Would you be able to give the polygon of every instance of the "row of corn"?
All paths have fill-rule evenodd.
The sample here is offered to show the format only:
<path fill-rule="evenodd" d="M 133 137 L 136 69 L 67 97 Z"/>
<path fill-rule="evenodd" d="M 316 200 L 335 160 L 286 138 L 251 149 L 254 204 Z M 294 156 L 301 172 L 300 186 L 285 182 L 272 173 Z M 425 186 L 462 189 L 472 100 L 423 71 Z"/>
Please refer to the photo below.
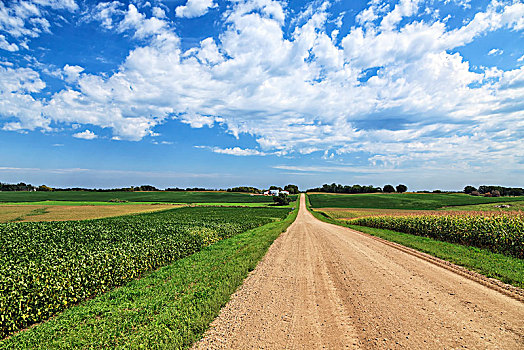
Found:
<path fill-rule="evenodd" d="M 430 237 L 439 240 L 473 246 L 490 250 L 490 251 L 520 258 L 524 258 L 524 215 L 506 214 L 501 213 L 497 215 L 432 215 L 410 216 L 385 216 L 358 218 L 350 221 L 351 224 L 391 230 L 422 236 Z"/>

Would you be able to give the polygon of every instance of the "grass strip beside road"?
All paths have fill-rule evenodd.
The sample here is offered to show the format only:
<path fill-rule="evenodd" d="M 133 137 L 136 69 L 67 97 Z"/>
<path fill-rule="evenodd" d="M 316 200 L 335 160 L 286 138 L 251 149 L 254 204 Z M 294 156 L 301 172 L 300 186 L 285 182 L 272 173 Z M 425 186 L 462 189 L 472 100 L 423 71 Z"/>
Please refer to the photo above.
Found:
<path fill-rule="evenodd" d="M 60 315 L 46 322 L 14 335 L 0 343 L 0 349 L 38 349 L 77 348 L 89 349 L 110 348 L 153 348 L 186 349 L 199 339 L 236 289 L 256 266 L 274 240 L 295 220 L 298 210 L 298 205 L 286 218 L 248 231 L 218 242 L 188 257 L 162 268 L 128 284 L 67 310 Z"/>
<path fill-rule="evenodd" d="M 482 274 L 488 277 L 495 278 L 503 282 L 522 288 L 524 288 L 524 260 L 491 252 L 487 250 L 468 246 L 440 241 L 431 238 L 418 236 L 389 230 L 372 228 L 349 224 L 345 221 L 341 220 L 336 220 L 316 211 L 312 210 L 307 199 L 308 208 L 313 215 L 319 220 L 333 224 L 346 227 L 382 238 L 420 251 L 451 262 Z"/>

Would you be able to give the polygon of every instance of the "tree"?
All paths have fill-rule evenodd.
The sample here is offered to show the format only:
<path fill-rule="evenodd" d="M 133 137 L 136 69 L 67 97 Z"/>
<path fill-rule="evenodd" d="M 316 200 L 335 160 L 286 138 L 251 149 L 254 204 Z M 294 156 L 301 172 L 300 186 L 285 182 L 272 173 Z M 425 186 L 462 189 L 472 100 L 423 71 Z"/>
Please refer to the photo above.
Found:
<path fill-rule="evenodd" d="M 395 188 L 391 185 L 388 184 L 383 187 L 383 192 L 390 193 L 395 192 Z"/>
<path fill-rule="evenodd" d="M 270 186 L 269 190 L 277 190 L 282 191 L 282 189 L 283 188 L 279 187 L 273 185 L 271 186 Z"/>
<path fill-rule="evenodd" d="M 279 195 L 277 196 L 273 196 L 273 200 L 275 203 L 275 205 L 284 206 L 282 205 L 287 205 L 290 203 L 290 199 L 288 195 L 284 193 L 279 193 Z"/>
<path fill-rule="evenodd" d="M 289 192 L 291 194 L 297 194 L 299 193 L 299 189 L 297 185 L 289 184 L 284 187 L 284 190 Z"/>
<path fill-rule="evenodd" d="M 464 193 L 469 194 L 470 194 L 474 191 L 478 191 L 477 190 L 475 187 L 468 185 L 469 186 L 465 186 L 464 191 Z"/>
<path fill-rule="evenodd" d="M 42 185 L 38 187 L 37 190 L 38 191 L 53 191 L 53 188 L 51 188 L 45 185 Z"/>
<path fill-rule="evenodd" d="M 400 193 L 406 192 L 408 188 L 406 188 L 408 187 L 402 184 L 398 184 L 400 185 L 396 186 L 396 191 Z"/>
<path fill-rule="evenodd" d="M 229 188 L 228 187 L 227 192 L 239 192 L 256 193 L 254 194 L 262 193 L 262 191 L 257 188 L 248 186 L 240 186 L 238 187 Z"/>

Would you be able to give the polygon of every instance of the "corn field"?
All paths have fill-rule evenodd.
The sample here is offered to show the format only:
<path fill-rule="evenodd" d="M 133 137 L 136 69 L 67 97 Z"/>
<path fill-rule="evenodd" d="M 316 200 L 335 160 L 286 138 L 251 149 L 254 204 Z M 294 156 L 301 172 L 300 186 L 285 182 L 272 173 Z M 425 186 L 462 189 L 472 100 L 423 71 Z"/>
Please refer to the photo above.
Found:
<path fill-rule="evenodd" d="M 458 215 L 435 215 L 390 216 L 364 217 L 350 220 L 349 223 L 358 225 L 390 230 L 428 237 L 443 241 L 462 244 L 486 249 L 490 251 L 520 258 L 524 258 L 524 217 L 522 213 L 501 214 L 478 215 L 481 213 L 471 213 Z"/>

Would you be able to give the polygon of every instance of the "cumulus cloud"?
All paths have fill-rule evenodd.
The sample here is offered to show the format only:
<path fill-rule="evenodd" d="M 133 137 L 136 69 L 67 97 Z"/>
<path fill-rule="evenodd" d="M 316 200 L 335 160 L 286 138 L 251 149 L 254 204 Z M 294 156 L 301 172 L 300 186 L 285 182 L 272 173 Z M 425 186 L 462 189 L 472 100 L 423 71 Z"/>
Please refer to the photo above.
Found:
<path fill-rule="evenodd" d="M 211 148 L 212 152 L 239 155 L 257 155 L 325 152 L 325 156 L 366 153 L 370 165 L 382 167 L 454 161 L 466 166 L 505 159 L 507 164 L 515 164 L 522 155 L 522 97 L 524 93 L 524 67 L 506 71 L 492 68 L 473 69 L 457 49 L 486 34 L 503 28 L 514 31 L 523 30 L 524 4 L 494 2 L 463 25 L 450 30 L 445 20 L 435 19 L 431 21 L 417 19 L 423 8 L 420 1 L 401 0 L 390 8 L 375 0 L 357 16 L 357 24 L 339 40 L 326 30 L 330 17 L 327 3 L 308 7 L 289 33 L 285 33 L 286 11 L 278 0 L 237 1 L 224 15 L 224 31 L 216 38 L 207 38 L 191 48 L 184 51 L 170 21 L 159 16 L 149 17 L 134 5 L 111 4 L 98 7 L 99 15 L 91 14 L 104 28 L 131 34 L 140 44 L 130 52 L 114 74 L 106 76 L 84 73 L 70 65 L 75 86 L 62 90 L 45 100 L 36 99 L 19 85 L 30 85 L 26 72 L 18 72 L 9 84 L 15 87 L 0 103 L 0 114 L 19 119 L 3 127 L 32 129 L 49 127 L 50 122 L 88 124 L 112 129 L 113 138 L 137 141 L 154 133 L 154 127 L 174 119 L 196 128 L 211 127 L 218 123 L 236 137 L 247 133 L 255 138 L 261 149 Z M 32 76 L 39 92 L 38 74 Z"/>
<path fill-rule="evenodd" d="M 212 0 L 187 0 L 186 4 L 182 6 L 178 6 L 175 10 L 175 13 L 177 17 L 193 18 L 202 16 L 207 13 L 209 9 L 213 8 L 217 6 Z"/>
<path fill-rule="evenodd" d="M 73 82 L 77 81 L 80 76 L 80 73 L 84 71 L 84 68 L 76 65 L 72 66 L 66 64 L 63 69 L 63 71 L 64 79 L 68 82 Z"/>
<path fill-rule="evenodd" d="M 74 0 L 28 0 L 26 1 L 16 1 L 0 2 L 0 30 L 15 39 L 20 41 L 21 46 L 26 45 L 25 41 L 30 38 L 34 38 L 39 36 L 44 32 L 50 33 L 51 24 L 46 17 L 47 10 L 61 10 L 74 12 L 79 8 Z M 8 47 L 8 51 L 16 51 L 17 45 L 11 43 Z M 0 48 L 4 48 L 2 43 L 6 40 L 3 34 L 4 39 L 0 38 Z"/>
<path fill-rule="evenodd" d="M 175 10 L 175 13 L 177 17 L 193 18 L 202 16 L 206 14 L 210 9 L 217 7 L 213 0 L 187 0 L 186 4 L 182 6 L 178 6 Z"/>
<path fill-rule="evenodd" d="M 12 52 L 18 51 L 19 49 L 17 45 L 13 43 L 9 43 L 6 39 L 5 36 L 0 34 L 0 49 L 6 50 Z"/>
<path fill-rule="evenodd" d="M 94 139 L 98 137 L 95 133 L 87 129 L 85 131 L 73 134 L 73 137 L 81 139 L 90 140 Z"/>

